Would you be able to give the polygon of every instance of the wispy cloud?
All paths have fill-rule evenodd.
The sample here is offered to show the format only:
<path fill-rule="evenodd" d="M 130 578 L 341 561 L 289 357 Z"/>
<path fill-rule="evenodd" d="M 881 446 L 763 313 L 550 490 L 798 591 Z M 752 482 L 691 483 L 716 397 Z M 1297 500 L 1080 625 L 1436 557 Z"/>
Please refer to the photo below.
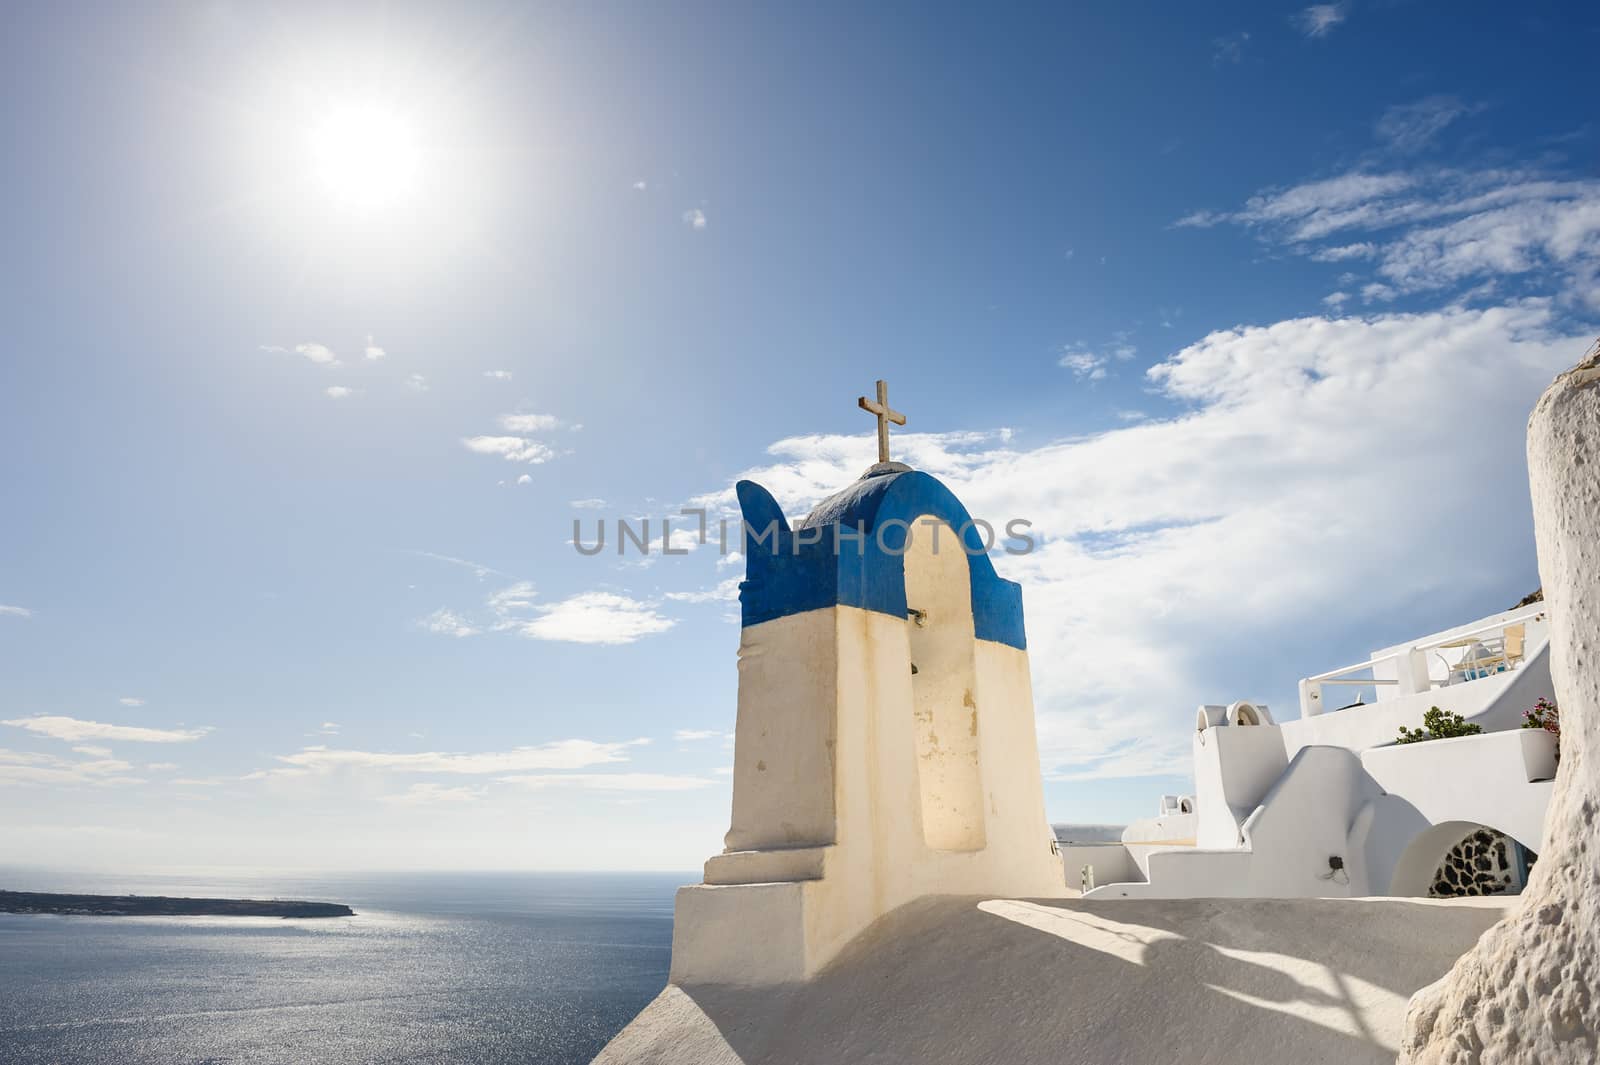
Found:
<path fill-rule="evenodd" d="M 603 774 L 553 774 L 517 775 L 498 778 L 501 782 L 539 789 L 556 788 L 570 788 L 607 791 L 685 791 L 717 786 L 717 781 L 695 776 L 651 773 L 607 773 Z"/>
<path fill-rule="evenodd" d="M 1238 224 L 1255 232 L 1264 241 L 1324 261 L 1353 264 L 1369 260 L 1376 275 L 1362 292 L 1369 300 L 1477 284 L 1485 280 L 1544 272 L 1547 288 L 1569 301 L 1600 309 L 1600 180 L 1560 178 L 1534 171 L 1427 169 L 1381 173 L 1358 171 L 1258 193 L 1235 212 L 1197 211 L 1176 223 L 1191 226 Z"/>
<path fill-rule="evenodd" d="M 469 637 L 478 634 L 481 630 L 474 626 L 463 617 L 448 609 L 441 608 L 417 622 L 417 626 L 429 632 L 457 637 Z"/>
<path fill-rule="evenodd" d="M 606 500 L 599 498 L 589 498 L 569 501 L 569 506 L 578 509 L 599 509 L 603 508 L 607 505 Z"/>
<path fill-rule="evenodd" d="M 606 645 L 628 644 L 648 636 L 668 631 L 676 624 L 675 620 L 661 615 L 654 604 L 618 593 L 595 591 L 578 594 L 551 604 L 529 604 L 535 616 L 517 618 L 508 622 L 505 626 L 528 638 L 550 641 Z"/>
<path fill-rule="evenodd" d="M 271 353 L 282 354 L 297 354 L 316 364 L 328 366 L 336 366 L 340 364 L 332 349 L 322 344 L 308 341 L 295 345 L 291 348 L 278 345 L 262 345 L 260 350 Z"/>
<path fill-rule="evenodd" d="M 364 350 L 365 358 L 370 361 L 375 361 L 380 360 L 386 357 L 386 353 L 385 349 L 375 343 L 374 338 L 369 334 L 366 338 Z"/>
<path fill-rule="evenodd" d="M 485 788 L 466 786 L 446 786 L 431 782 L 422 782 L 413 785 L 403 793 L 381 796 L 382 801 L 403 805 L 418 805 L 442 803 L 457 803 L 478 801 L 485 793 Z"/>
<path fill-rule="evenodd" d="M 1107 367 L 1114 361 L 1125 361 L 1133 358 L 1138 349 L 1122 340 L 1103 349 L 1094 349 L 1081 340 L 1064 346 L 1058 360 L 1058 365 L 1072 371 L 1076 379 L 1095 381 L 1104 379 L 1107 375 Z"/>
<path fill-rule="evenodd" d="M 1324 37 L 1347 18 L 1347 9 L 1344 3 L 1310 5 L 1294 16 L 1294 22 L 1306 36 L 1314 38 Z"/>
<path fill-rule="evenodd" d="M 508 461 L 542 465 L 557 456 L 555 450 L 542 442 L 517 436 L 484 436 L 464 438 L 462 442 L 467 449 L 479 454 L 500 456 Z"/>
<path fill-rule="evenodd" d="M 548 414 L 505 414 L 500 416 L 499 422 L 502 428 L 510 432 L 519 433 L 530 433 L 556 430 L 561 424 L 560 419 Z"/>
<path fill-rule="evenodd" d="M 413 391 L 421 393 L 429 391 L 431 386 L 427 380 L 422 374 L 416 373 L 412 373 L 405 378 L 404 383 L 406 387 Z"/>
<path fill-rule="evenodd" d="M 490 379 L 506 381 L 510 380 L 514 377 L 512 371 L 501 369 L 492 369 L 483 372 L 483 376 Z"/>
<path fill-rule="evenodd" d="M 1240 31 L 1212 39 L 1213 64 L 1217 66 L 1238 64 L 1242 61 L 1245 48 L 1251 36 L 1248 32 Z"/>
<path fill-rule="evenodd" d="M 693 208 L 683 212 L 683 221 L 694 230 L 703 230 L 707 228 L 708 220 L 704 211 L 699 208 Z"/>
<path fill-rule="evenodd" d="M 62 741 L 75 742 L 98 740 L 157 743 L 189 742 L 200 739 L 210 732 L 211 728 L 185 729 L 161 729 L 119 725 L 76 719 L 68 716 L 39 715 L 31 717 L 3 720 L 0 724 L 12 726 Z"/>
<path fill-rule="evenodd" d="M 480 581 L 490 575 L 516 580 L 512 575 L 483 564 L 460 558 L 418 549 L 413 549 L 408 553 L 424 558 L 471 570 Z"/>
<path fill-rule="evenodd" d="M 679 729 L 674 732 L 674 740 L 681 742 L 690 742 L 723 738 L 726 734 L 722 730 L 712 729 Z"/>
<path fill-rule="evenodd" d="M 648 740 L 643 738 L 622 742 L 601 742 L 579 739 L 563 740 L 536 746 L 522 746 L 510 750 L 473 753 L 444 753 L 438 752 L 398 753 L 340 749 L 318 746 L 307 747 L 294 754 L 278 756 L 277 760 L 292 769 L 320 773 L 342 770 L 367 770 L 408 773 L 478 775 L 547 770 L 574 770 L 601 764 L 625 762 L 627 749 L 647 744 Z"/>
<path fill-rule="evenodd" d="M 129 707 L 139 707 L 145 705 L 146 701 L 144 698 L 124 696 L 119 698 L 118 702 L 122 705 Z"/>
<path fill-rule="evenodd" d="M 8 605 L 0 604 L 0 616 L 10 616 L 24 618 L 31 618 L 33 612 L 28 608 L 16 605 Z"/>
<path fill-rule="evenodd" d="M 1376 136 L 1398 152 L 1417 152 L 1429 146 L 1443 130 L 1460 118 L 1482 110 L 1482 106 L 1470 106 L 1454 96 L 1434 95 L 1408 104 L 1392 106 L 1380 117 L 1374 128 Z"/>
<path fill-rule="evenodd" d="M 741 581 L 739 577 L 731 577 L 710 588 L 687 592 L 670 592 L 665 594 L 664 598 L 674 601 L 690 603 L 728 602 L 737 600 Z"/>
<path fill-rule="evenodd" d="M 56 756 L 0 749 L 0 786 L 81 786 L 104 787 L 145 783 L 142 778 L 130 775 L 131 763 L 115 758 L 95 755 L 85 760 L 75 760 Z"/>
<path fill-rule="evenodd" d="M 336 399 L 340 399 L 347 398 L 355 394 L 358 390 L 345 386 L 330 386 L 325 389 L 325 393 L 329 398 Z"/>

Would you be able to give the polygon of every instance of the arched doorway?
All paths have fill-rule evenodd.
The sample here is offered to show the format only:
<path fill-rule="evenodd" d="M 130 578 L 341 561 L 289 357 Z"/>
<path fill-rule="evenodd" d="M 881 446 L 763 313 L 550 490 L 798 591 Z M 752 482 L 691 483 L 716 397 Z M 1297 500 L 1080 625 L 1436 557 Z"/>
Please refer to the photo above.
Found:
<path fill-rule="evenodd" d="M 925 515 L 915 520 L 908 536 L 904 565 L 916 735 L 916 752 L 924 841 L 931 849 L 969 851 L 986 846 L 982 779 L 979 752 L 980 735 L 974 661 L 974 627 L 968 559 L 959 536 L 947 523 Z"/>
<path fill-rule="evenodd" d="M 1536 855 L 1517 842 L 1513 837 L 1489 826 L 1465 820 L 1439 823 L 1418 834 L 1406 848 L 1396 866 L 1389 893 L 1396 896 L 1444 898 L 1520 894 Z"/>

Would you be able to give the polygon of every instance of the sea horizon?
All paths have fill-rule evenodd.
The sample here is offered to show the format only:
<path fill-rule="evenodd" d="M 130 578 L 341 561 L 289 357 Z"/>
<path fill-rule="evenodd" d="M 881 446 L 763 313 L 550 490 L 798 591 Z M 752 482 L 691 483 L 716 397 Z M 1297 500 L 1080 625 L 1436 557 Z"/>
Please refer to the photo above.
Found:
<path fill-rule="evenodd" d="M 640 872 L 401 872 L 270 875 L 77 872 L 0 866 L 0 888 L 88 893 L 297 898 L 348 903 L 356 915 L 332 918 L 0 916 L 0 1045 L 9 1063 L 216 1061 L 270 1063 L 312 1060 L 585 1063 L 665 985 L 670 957 L 673 896 L 687 874 Z"/>

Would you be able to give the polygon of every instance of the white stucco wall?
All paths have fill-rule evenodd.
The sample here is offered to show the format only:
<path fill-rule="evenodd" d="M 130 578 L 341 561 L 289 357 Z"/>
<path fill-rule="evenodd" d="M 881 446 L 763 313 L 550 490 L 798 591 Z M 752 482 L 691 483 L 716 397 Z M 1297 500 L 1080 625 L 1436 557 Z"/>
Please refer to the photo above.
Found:
<path fill-rule="evenodd" d="M 1125 828 L 1121 836 L 1124 843 L 1159 843 L 1194 842 L 1197 838 L 1199 815 L 1195 813 L 1171 814 L 1136 821 Z"/>
<path fill-rule="evenodd" d="M 1088 897 L 1137 898 L 1228 897 L 1342 897 L 1402 890 L 1424 892 L 1439 858 L 1473 824 L 1502 831 L 1535 851 L 1552 788 L 1554 740 L 1547 732 L 1520 730 L 1380 748 L 1357 754 L 1340 747 L 1303 747 L 1240 827 L 1245 844 L 1236 848 L 1157 848 L 1143 861 L 1148 882 L 1100 887 Z M 1445 824 L 1461 827 L 1437 836 L 1438 853 L 1429 852 L 1430 830 Z M 1337 856 L 1343 870 L 1333 871 L 1328 859 Z"/>
<path fill-rule="evenodd" d="M 1196 732 L 1193 742 L 1197 812 L 1196 846 L 1203 848 L 1228 848 L 1240 845 L 1242 824 L 1285 770 L 1288 764 L 1279 727 L 1225 725 Z"/>
<path fill-rule="evenodd" d="M 1060 844 L 1061 860 L 1066 884 L 1069 890 L 1079 889 L 1082 882 L 1082 874 L 1085 867 L 1093 867 L 1095 886 L 1141 880 L 1143 875 L 1128 847 L 1115 843 L 1100 844 Z"/>

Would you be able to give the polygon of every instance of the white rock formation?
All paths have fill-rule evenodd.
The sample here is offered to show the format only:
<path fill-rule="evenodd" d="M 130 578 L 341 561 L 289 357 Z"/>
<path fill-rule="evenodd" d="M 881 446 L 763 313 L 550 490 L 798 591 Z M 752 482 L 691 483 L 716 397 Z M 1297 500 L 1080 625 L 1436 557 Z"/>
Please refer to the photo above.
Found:
<path fill-rule="evenodd" d="M 1600 350 L 1598 346 L 1576 367 L 1559 376 L 1538 402 L 1528 425 L 1528 459 L 1540 574 L 1552 610 L 1551 673 L 1562 722 L 1561 759 L 1540 859 L 1517 906 L 1440 980 L 1416 993 L 1410 1005 L 1400 1061 L 1404 1065 L 1591 1065 L 1600 1059 L 1600 813 L 1600 576 Z"/>

